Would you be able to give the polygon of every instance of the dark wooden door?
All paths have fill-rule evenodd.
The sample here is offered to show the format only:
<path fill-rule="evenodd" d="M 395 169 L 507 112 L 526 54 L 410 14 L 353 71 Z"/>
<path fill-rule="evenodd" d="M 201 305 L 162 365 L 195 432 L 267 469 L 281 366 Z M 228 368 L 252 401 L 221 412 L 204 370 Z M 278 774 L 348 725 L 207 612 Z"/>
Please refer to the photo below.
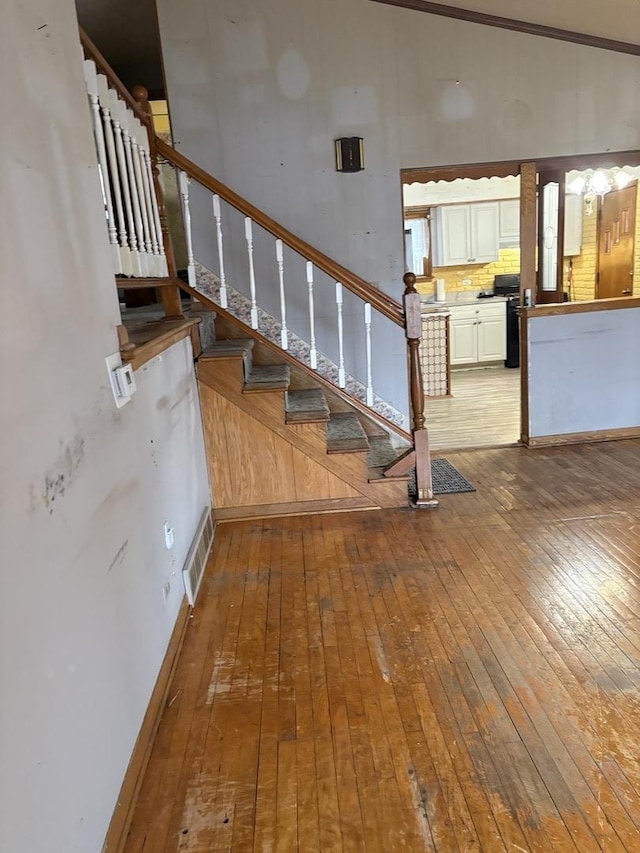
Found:
<path fill-rule="evenodd" d="M 635 232 L 637 184 L 619 190 L 612 191 L 605 195 L 601 204 L 598 249 L 598 273 L 597 298 L 611 298 L 629 296 L 633 291 L 634 244 Z"/>

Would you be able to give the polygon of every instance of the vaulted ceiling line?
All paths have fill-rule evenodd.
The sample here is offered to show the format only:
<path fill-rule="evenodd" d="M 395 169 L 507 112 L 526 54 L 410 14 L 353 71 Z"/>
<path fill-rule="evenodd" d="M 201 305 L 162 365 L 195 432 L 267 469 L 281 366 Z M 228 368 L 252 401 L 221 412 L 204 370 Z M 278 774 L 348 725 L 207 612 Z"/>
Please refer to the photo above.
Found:
<path fill-rule="evenodd" d="M 567 42 L 625 54 L 640 56 L 640 45 L 585 33 L 576 32 L 546 25 L 533 23 L 447 5 L 426 0 L 371 0 L 375 2 L 468 22 L 479 24 Z"/>

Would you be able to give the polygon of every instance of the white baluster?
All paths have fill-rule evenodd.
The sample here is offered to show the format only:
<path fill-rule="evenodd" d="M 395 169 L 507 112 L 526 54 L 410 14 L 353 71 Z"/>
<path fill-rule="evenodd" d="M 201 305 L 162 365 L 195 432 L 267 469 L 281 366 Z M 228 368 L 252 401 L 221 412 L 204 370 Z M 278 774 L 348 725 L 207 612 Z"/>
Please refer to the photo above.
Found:
<path fill-rule="evenodd" d="M 178 176 L 179 186 L 182 203 L 185 237 L 187 252 L 187 260 L 188 282 L 194 288 L 196 283 L 195 274 L 195 268 L 192 241 L 192 230 L 189 197 L 189 187 L 190 181 L 188 176 L 184 171 L 179 171 Z"/>
<path fill-rule="evenodd" d="M 148 144 L 145 127 L 140 126 L 140 132 L 138 136 L 138 151 L 140 175 L 142 183 L 144 206 L 146 213 L 146 221 L 149 233 L 150 243 L 148 250 L 153 275 L 159 277 L 163 275 L 159 249 L 159 240 L 156 231 L 152 198 L 154 190 L 149 181 L 149 173 L 147 169 Z"/>
<path fill-rule="evenodd" d="M 168 269 L 161 223 L 160 218 L 158 200 L 156 194 L 150 153 L 147 147 L 143 151 L 147 173 L 147 179 L 150 189 L 154 228 L 157 236 L 159 257 L 157 262 L 159 267 L 158 276 L 168 276 Z"/>
<path fill-rule="evenodd" d="M 133 271 L 123 206 L 122 193 L 115 142 L 113 119 L 111 115 L 110 100 L 107 78 L 103 75 L 97 74 L 97 81 L 98 97 L 101 109 L 108 162 L 108 170 L 113 192 L 113 200 L 115 207 L 116 219 L 119 247 L 120 264 L 122 268 L 122 275 L 131 276 Z"/>
<path fill-rule="evenodd" d="M 142 223 L 142 231 L 144 239 L 144 252 L 147 274 L 153 276 L 157 275 L 154 261 L 145 192 L 143 173 L 141 168 L 140 147 L 139 139 L 141 134 L 142 126 L 133 113 L 129 112 L 129 130 L 131 139 L 133 168 Z"/>
<path fill-rule="evenodd" d="M 344 388 L 346 384 L 346 378 L 344 362 L 344 346 L 343 323 L 343 285 L 339 282 L 335 282 L 335 292 L 338 320 L 338 343 L 339 347 L 338 380 L 338 384 L 340 388 Z"/>
<path fill-rule="evenodd" d="M 250 286 L 251 304 L 251 325 L 253 329 L 258 329 L 258 312 L 256 300 L 256 287 L 253 252 L 252 221 L 249 217 L 245 217 L 245 232 L 249 261 Z"/>
<path fill-rule="evenodd" d="M 284 284 L 284 262 L 283 245 L 281 239 L 276 239 L 276 254 L 279 276 L 280 301 L 281 319 L 281 346 L 284 350 L 288 350 L 288 332 L 286 318 L 286 304 Z"/>
<path fill-rule="evenodd" d="M 228 304 L 226 279 L 225 275 L 222 231 L 221 220 L 221 212 L 220 199 L 218 195 L 213 195 L 213 208 L 216 225 L 217 242 L 219 265 L 220 295 L 220 306 L 226 309 Z"/>
<path fill-rule="evenodd" d="M 122 198 L 126 215 L 126 230 L 131 259 L 132 275 L 141 276 L 142 272 L 135 228 L 124 143 L 123 139 L 122 118 L 120 102 L 114 90 L 108 89 L 108 97 L 115 140 L 115 148 L 117 159 L 118 171 L 122 193 Z"/>
<path fill-rule="evenodd" d="M 97 75 L 95 63 L 91 60 L 85 60 L 84 64 L 85 76 L 92 114 L 96 146 L 98 157 L 99 173 L 105 208 L 108 234 L 115 274 L 122 274 L 123 270 L 120 255 L 115 219 L 113 208 L 103 124 L 101 119 L 97 83 Z"/>
<path fill-rule="evenodd" d="M 365 302 L 364 307 L 365 328 L 366 338 L 366 359 L 367 375 L 366 398 L 366 402 L 368 406 L 373 406 L 373 400 L 372 367 L 371 336 L 371 305 Z"/>
<path fill-rule="evenodd" d="M 317 356 L 315 334 L 314 296 L 313 291 L 314 280 L 313 277 L 313 263 L 308 261 L 306 265 L 306 272 L 308 291 L 309 321 L 310 321 L 310 365 L 313 369 L 317 369 Z"/>
<path fill-rule="evenodd" d="M 123 101 L 119 101 L 120 120 L 121 126 L 129 188 L 131 208 L 133 213 L 133 220 L 138 248 L 139 262 L 142 276 L 148 276 L 149 272 L 144 243 L 144 234 L 142 222 L 140 203 L 133 162 L 133 149 L 129 123 L 132 115 Z"/>

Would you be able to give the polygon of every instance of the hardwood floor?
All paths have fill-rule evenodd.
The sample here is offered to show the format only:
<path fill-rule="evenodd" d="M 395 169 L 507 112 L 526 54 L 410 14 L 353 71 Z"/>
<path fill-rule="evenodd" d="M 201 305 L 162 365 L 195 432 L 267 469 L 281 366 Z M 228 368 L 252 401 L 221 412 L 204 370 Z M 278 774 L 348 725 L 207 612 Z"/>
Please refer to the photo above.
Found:
<path fill-rule="evenodd" d="M 219 527 L 201 598 L 196 606 L 133 820 L 126 853 L 323 851 L 495 853 L 502 851 L 639 851 L 640 839 L 640 440 L 533 451 L 517 448 L 450 454 L 449 458 L 478 489 L 473 494 L 443 496 L 438 511 L 393 510 L 231 523 Z"/>
<path fill-rule="evenodd" d="M 431 447 L 434 451 L 454 449 L 513 445 L 520 440 L 520 370 L 498 367 L 490 368 L 452 371 L 451 383 L 452 397 L 426 400 L 425 412 Z"/>

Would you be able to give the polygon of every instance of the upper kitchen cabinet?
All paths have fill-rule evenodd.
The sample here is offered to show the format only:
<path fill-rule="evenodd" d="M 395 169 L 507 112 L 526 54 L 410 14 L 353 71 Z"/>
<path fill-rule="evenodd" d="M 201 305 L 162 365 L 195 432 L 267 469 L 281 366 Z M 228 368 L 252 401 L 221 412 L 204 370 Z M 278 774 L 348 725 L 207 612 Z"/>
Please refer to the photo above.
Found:
<path fill-rule="evenodd" d="M 517 246 L 519 245 L 520 224 L 520 200 L 517 198 L 503 200 L 499 202 L 499 210 L 500 222 L 499 226 L 500 246 L 503 248 Z"/>
<path fill-rule="evenodd" d="M 567 193 L 565 199 L 564 255 L 567 257 L 581 254 L 582 248 L 583 210 L 583 200 L 581 196 Z M 520 222 L 519 217 L 520 202 L 518 198 L 499 201 L 500 209 L 500 248 L 519 245 Z"/>
<path fill-rule="evenodd" d="M 433 208 L 434 243 L 433 260 L 433 267 L 454 266 L 489 263 L 498 260 L 499 238 L 499 202 L 450 205 Z"/>
<path fill-rule="evenodd" d="M 564 239 L 564 257 L 581 255 L 582 250 L 583 210 L 583 200 L 582 196 L 578 195 L 567 194 L 565 198 L 565 216 Z"/>

